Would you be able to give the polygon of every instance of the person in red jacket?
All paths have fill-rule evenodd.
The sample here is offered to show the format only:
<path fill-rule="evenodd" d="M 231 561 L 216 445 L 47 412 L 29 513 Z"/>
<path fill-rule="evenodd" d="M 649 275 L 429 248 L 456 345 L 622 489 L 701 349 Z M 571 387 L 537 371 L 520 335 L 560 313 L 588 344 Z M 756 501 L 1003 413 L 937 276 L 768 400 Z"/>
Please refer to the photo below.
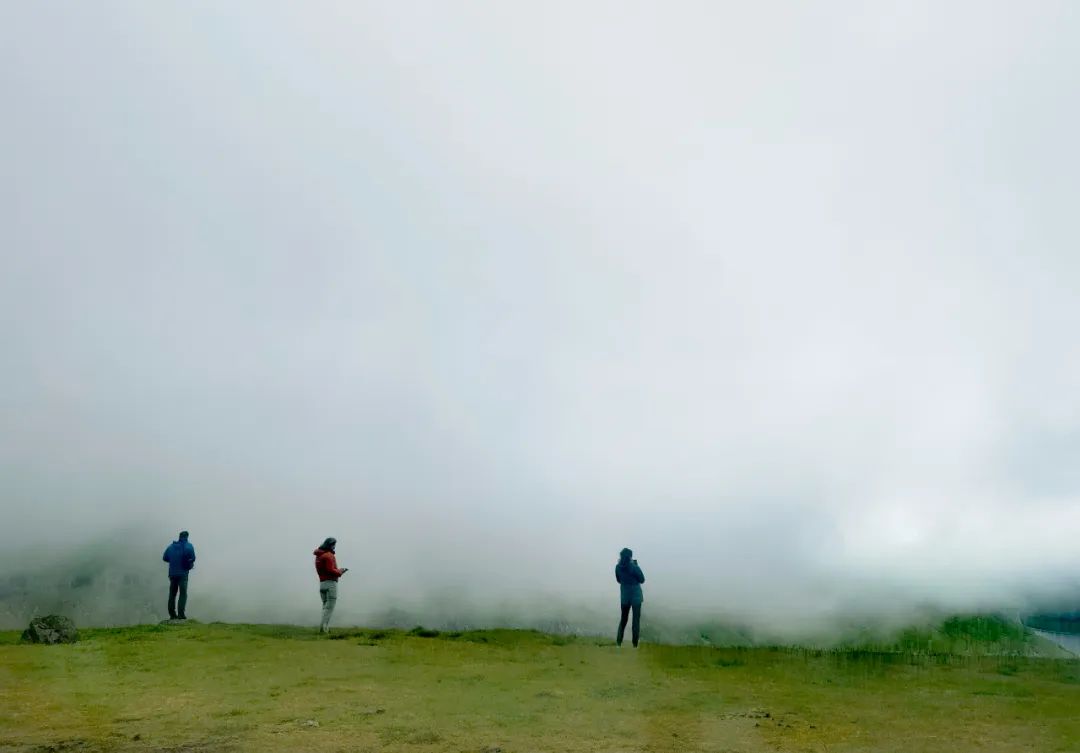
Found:
<path fill-rule="evenodd" d="M 329 633 L 329 622 L 336 604 L 338 580 L 349 568 L 338 568 L 335 555 L 336 539 L 331 537 L 325 540 L 321 546 L 314 551 L 315 561 L 315 567 L 320 583 L 319 590 L 322 603 L 322 615 L 320 627 L 320 632 Z"/>

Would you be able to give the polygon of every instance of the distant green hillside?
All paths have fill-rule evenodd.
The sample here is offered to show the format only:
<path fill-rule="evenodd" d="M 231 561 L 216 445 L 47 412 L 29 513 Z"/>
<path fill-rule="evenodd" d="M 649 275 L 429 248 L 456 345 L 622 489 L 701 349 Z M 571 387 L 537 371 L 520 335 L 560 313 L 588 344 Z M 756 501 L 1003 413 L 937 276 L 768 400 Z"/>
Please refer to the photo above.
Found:
<path fill-rule="evenodd" d="M 867 647 L 905 652 L 952 654 L 1038 654 L 1038 646 L 1034 635 L 1021 624 L 996 615 L 965 615 L 949 617 L 934 625 L 910 626 L 885 639 L 851 639 L 840 644 L 838 648 Z"/>
<path fill-rule="evenodd" d="M 1030 627 L 1041 630 L 1074 635 L 1080 635 L 1080 612 L 1067 612 L 1065 613 L 1051 613 L 1032 615 L 1025 618 L 1024 623 Z"/>
<path fill-rule="evenodd" d="M 871 622 L 867 624 L 838 623 L 830 627 L 817 629 L 805 637 L 784 638 L 781 630 L 767 633 L 759 629 L 714 623 L 691 628 L 685 625 L 667 624 L 662 620 L 650 622 L 646 633 L 648 638 L 656 642 L 735 647 L 747 647 L 777 645 L 794 645 L 811 649 L 844 651 L 857 650 L 880 652 L 917 654 L 1062 656 L 1064 652 L 1053 644 L 1039 637 L 1017 620 L 997 615 L 953 615 L 932 620 L 924 618 L 904 627 L 891 627 Z"/>

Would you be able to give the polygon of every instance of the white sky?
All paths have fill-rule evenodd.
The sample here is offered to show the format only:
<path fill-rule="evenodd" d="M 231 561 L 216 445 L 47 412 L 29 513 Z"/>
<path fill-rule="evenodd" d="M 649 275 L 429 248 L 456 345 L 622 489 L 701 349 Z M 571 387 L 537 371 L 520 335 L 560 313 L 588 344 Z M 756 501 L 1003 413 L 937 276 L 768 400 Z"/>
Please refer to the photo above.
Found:
<path fill-rule="evenodd" d="M 478 599 L 610 598 L 615 552 L 631 545 L 650 576 L 646 595 L 673 609 L 763 613 L 896 594 L 958 606 L 1015 600 L 1033 584 L 1068 581 L 1080 566 L 1080 297 L 1076 196 L 1080 195 L 1080 6 L 1067 2 L 248 3 L 6 3 L 0 6 L 0 462 L 1 545 L 10 552 L 31 542 L 66 543 L 120 528 L 145 527 L 165 545 L 179 527 L 191 528 L 207 578 L 272 579 L 299 592 L 310 585 L 310 549 L 334 534 L 371 591 L 420 594 L 459 587 Z"/>

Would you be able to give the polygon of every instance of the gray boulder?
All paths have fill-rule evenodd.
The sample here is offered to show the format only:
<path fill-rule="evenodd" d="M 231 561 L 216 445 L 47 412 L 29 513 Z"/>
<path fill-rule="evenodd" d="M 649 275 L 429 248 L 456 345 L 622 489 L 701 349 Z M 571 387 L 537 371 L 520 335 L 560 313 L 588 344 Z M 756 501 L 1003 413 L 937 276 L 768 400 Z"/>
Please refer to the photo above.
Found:
<path fill-rule="evenodd" d="M 22 642 L 51 644 L 74 643 L 78 641 L 78 632 L 73 622 L 69 618 L 58 615 L 49 615 L 44 617 L 34 618 L 21 636 Z"/>

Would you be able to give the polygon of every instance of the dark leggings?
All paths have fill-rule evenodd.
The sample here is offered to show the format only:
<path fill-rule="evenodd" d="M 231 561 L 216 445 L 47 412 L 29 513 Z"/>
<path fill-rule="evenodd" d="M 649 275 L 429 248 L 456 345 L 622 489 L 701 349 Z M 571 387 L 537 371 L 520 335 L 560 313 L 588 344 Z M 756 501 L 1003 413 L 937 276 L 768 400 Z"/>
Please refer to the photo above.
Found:
<path fill-rule="evenodd" d="M 617 639 L 617 644 L 621 645 L 623 641 L 626 626 L 631 609 L 633 610 L 632 634 L 632 641 L 634 646 L 638 647 L 640 631 L 641 603 L 634 604 L 621 604 L 621 617 L 618 630 Z"/>

